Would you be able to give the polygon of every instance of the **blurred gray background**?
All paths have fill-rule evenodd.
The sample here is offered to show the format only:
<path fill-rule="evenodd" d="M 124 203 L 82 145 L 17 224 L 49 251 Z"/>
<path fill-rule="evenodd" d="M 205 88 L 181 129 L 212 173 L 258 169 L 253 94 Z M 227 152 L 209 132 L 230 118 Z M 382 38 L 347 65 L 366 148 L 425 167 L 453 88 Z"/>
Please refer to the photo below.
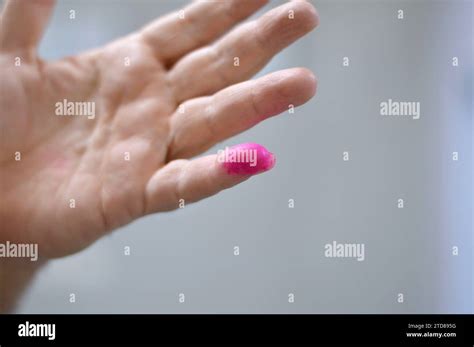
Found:
<path fill-rule="evenodd" d="M 472 96 L 473 56 L 472 1 L 324 1 L 313 1 L 320 14 L 321 22 L 318 29 L 277 56 L 260 74 L 296 66 L 307 66 L 319 77 L 318 95 L 293 115 L 287 114 L 271 119 L 218 147 L 249 141 L 261 143 L 278 156 L 276 168 L 228 191 L 179 211 L 146 217 L 117 231 L 80 254 L 54 261 L 42 271 L 21 302 L 17 312 L 22 313 L 441 313 L 473 313 L 473 147 Z M 150 0 L 59 1 L 41 48 L 42 57 L 55 59 L 101 45 L 137 29 L 160 15 L 183 6 L 184 1 Z M 400 100 L 421 102 L 421 119 L 384 117 L 379 114 L 381 101 Z M 365 244 L 365 261 L 325 258 L 323 245 L 333 242 Z M 399 197 L 405 200 L 405 209 L 396 208 Z M 459 67 L 451 66 L 453 56 L 459 57 Z M 185 303 L 178 303 L 178 293 L 185 293 Z M 76 10 L 76 20 L 69 20 L 70 9 Z M 404 20 L 397 19 L 398 9 L 404 9 Z M 350 152 L 350 161 L 342 161 L 344 151 Z M 453 151 L 459 152 L 459 161 L 451 161 Z M 343 57 L 350 57 L 350 66 L 343 67 Z M 288 293 L 295 294 L 295 303 L 288 303 Z M 70 292 L 76 294 L 76 303 L 69 303 Z M 288 208 L 288 199 L 295 199 L 295 208 Z M 274 0 L 263 11 L 282 3 Z M 459 247 L 459 256 L 452 255 L 453 246 Z M 131 247 L 131 255 L 124 256 L 125 246 Z M 397 302 L 399 292 L 404 294 L 404 303 Z M 234 256 L 234 246 L 240 247 L 240 255 Z"/>

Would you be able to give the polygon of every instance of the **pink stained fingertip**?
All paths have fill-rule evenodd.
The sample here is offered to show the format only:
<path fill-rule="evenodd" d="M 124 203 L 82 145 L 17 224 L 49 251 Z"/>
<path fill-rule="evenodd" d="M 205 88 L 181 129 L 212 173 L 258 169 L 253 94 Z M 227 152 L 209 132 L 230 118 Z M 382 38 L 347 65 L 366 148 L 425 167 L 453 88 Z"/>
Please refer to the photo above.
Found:
<path fill-rule="evenodd" d="M 229 147 L 218 152 L 218 160 L 229 175 L 254 175 L 271 170 L 275 165 L 276 160 L 274 155 L 261 145 L 254 143 L 245 143 Z"/>

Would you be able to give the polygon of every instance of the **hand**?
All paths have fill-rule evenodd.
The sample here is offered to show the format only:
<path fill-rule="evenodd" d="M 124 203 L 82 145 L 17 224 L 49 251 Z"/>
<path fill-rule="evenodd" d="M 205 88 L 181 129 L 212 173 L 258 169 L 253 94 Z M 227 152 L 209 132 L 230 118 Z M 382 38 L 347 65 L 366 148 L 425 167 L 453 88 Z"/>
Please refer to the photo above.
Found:
<path fill-rule="evenodd" d="M 188 203 L 213 195 L 273 166 L 273 156 L 259 145 L 237 146 L 236 151 L 248 148 L 257 150 L 259 163 L 253 170 L 226 166 L 213 155 L 190 160 L 218 143 L 251 127 L 263 120 L 286 110 L 290 104 L 297 106 L 309 100 L 315 94 L 316 82 L 311 72 L 302 68 L 279 71 L 255 80 L 243 82 L 260 70 L 276 53 L 313 29 L 318 23 L 316 11 L 307 1 L 292 1 L 270 11 L 260 18 L 230 30 L 234 26 L 267 3 L 261 0 L 238 0 L 193 3 L 184 10 L 159 19 L 139 31 L 99 49 L 48 63 L 37 56 L 36 50 L 54 5 L 53 0 L 9 0 L 3 10 L 0 25 L 0 127 L 0 196 L 0 242 L 37 243 L 42 259 L 63 256 L 81 250 L 108 232 L 146 214 L 178 208 L 180 199 Z M 84 103 L 88 102 L 90 114 L 68 116 L 61 105 Z"/>

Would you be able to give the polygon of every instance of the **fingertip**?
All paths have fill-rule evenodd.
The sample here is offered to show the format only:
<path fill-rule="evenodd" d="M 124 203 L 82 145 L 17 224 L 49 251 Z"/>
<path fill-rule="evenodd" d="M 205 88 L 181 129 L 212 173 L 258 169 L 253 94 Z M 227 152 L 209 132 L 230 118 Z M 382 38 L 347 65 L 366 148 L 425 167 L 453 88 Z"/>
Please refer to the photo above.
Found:
<path fill-rule="evenodd" d="M 277 82 L 278 94 L 282 100 L 281 101 L 285 107 L 284 103 L 289 102 L 296 106 L 302 105 L 309 100 L 316 94 L 317 86 L 317 79 L 313 72 L 306 68 L 301 67 L 299 68 L 295 68 L 284 70 L 277 72 L 274 76 L 275 79 L 279 78 L 281 82 Z"/>
<path fill-rule="evenodd" d="M 315 28 L 319 25 L 319 14 L 315 7 L 309 2 L 305 0 L 295 0 L 291 2 L 294 4 L 294 19 L 298 18 L 307 30 L 310 31 Z"/>
<path fill-rule="evenodd" d="M 262 145 L 255 143 L 243 143 L 218 151 L 217 160 L 221 168 L 227 175 L 236 176 L 251 176 L 271 170 L 276 165 L 276 158 L 274 154 L 269 151 Z"/>
<path fill-rule="evenodd" d="M 304 103 L 310 99 L 316 94 L 318 82 L 316 77 L 314 73 L 310 70 L 306 68 L 297 68 L 293 69 L 295 74 L 295 79 L 296 83 L 295 87 L 297 90 L 296 95 L 299 95 L 300 99 L 299 102 Z"/>

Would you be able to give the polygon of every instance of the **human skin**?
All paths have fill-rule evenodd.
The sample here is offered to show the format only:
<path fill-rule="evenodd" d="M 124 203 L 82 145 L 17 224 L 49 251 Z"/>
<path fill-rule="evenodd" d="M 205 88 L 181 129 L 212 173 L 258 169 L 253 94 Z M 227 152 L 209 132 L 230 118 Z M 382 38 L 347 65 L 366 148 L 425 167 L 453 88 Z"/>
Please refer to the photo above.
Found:
<path fill-rule="evenodd" d="M 316 92 L 316 79 L 308 69 L 300 68 L 279 71 L 254 80 L 248 80 L 281 50 L 309 32 L 318 24 L 318 15 L 311 4 L 303 0 L 291 1 L 271 10 L 258 19 L 233 27 L 266 4 L 266 0 L 235 0 L 191 3 L 184 11 L 184 20 L 177 12 L 156 20 L 138 31 L 105 46 L 79 55 L 54 61 L 43 61 L 37 54 L 37 48 L 54 6 L 54 0 L 9 0 L 2 11 L 0 21 L 0 243 L 38 243 L 40 260 L 36 262 L 17 258 L 0 258 L 0 312 L 9 311 L 34 275 L 48 260 L 78 252 L 113 230 L 147 214 L 168 211 L 177 208 L 181 199 L 188 203 L 203 199 L 244 181 L 254 174 L 271 169 L 273 162 L 255 171 L 230 170 L 213 155 L 194 158 L 220 142 L 288 109 L 289 105 L 298 106 L 308 101 Z M 95 102 L 97 116 L 92 120 L 82 117 L 55 115 L 55 104 L 63 100 Z M 258 158 L 264 161 L 275 157 L 266 155 Z M 21 57 L 21 66 L 15 66 L 16 57 Z M 15 152 L 21 153 L 21 160 L 15 160 Z M 70 208 L 70 198 L 75 200 L 75 208 Z M 239 57 L 239 65 L 235 66 L 235 57 Z M 123 160 L 127 151 L 130 160 Z M 123 64 L 126 57 L 130 65 Z"/>

